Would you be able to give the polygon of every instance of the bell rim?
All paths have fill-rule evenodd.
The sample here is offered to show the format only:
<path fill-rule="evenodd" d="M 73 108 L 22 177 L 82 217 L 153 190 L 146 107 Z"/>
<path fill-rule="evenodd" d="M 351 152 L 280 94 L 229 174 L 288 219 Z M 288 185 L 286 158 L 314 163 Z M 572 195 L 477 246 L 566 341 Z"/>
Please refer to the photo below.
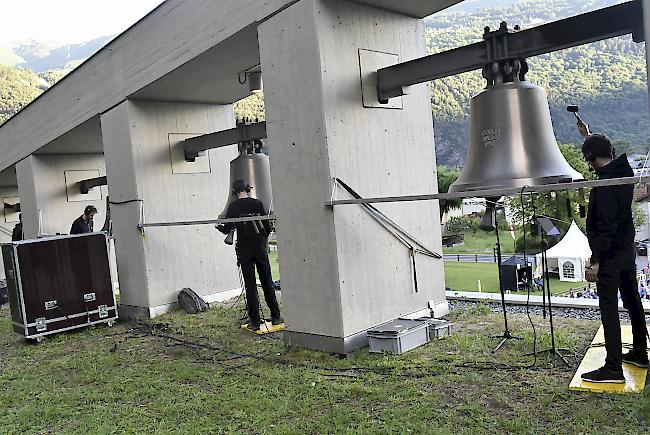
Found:
<path fill-rule="evenodd" d="M 568 174 L 539 177 L 513 178 L 506 178 L 498 180 L 490 180 L 489 182 L 473 183 L 455 183 L 450 186 L 448 190 L 449 193 L 462 193 L 475 191 L 478 192 L 489 190 L 506 189 L 530 187 L 531 188 L 551 184 L 568 183 L 581 181 L 585 181 L 585 177 L 578 173 L 574 174 Z"/>

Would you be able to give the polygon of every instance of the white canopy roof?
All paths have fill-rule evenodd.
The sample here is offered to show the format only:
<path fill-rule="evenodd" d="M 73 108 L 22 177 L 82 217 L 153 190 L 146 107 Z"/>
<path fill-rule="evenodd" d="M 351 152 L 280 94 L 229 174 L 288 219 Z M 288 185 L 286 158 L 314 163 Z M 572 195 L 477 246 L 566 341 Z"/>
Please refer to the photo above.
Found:
<path fill-rule="evenodd" d="M 591 256 L 591 250 L 586 236 L 579 228 L 575 221 L 573 221 L 569 229 L 561 241 L 547 251 L 547 258 L 580 258 L 588 261 Z"/>

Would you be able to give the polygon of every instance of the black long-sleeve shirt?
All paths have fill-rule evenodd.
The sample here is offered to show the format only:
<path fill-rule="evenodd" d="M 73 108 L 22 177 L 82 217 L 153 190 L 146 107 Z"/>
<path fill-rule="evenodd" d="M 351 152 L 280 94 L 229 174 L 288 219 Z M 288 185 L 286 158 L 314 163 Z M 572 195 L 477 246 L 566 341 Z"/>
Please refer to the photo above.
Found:
<path fill-rule="evenodd" d="M 93 232 L 94 223 L 92 219 L 86 221 L 82 215 L 74 221 L 71 227 L 70 234 L 83 234 Z"/>
<path fill-rule="evenodd" d="M 592 263 L 598 262 L 603 258 L 614 258 L 628 249 L 633 251 L 635 232 L 631 209 L 633 198 L 633 184 L 613 186 L 603 186 L 593 188 L 590 195 L 586 224 L 588 241 L 592 252 Z M 628 162 L 627 156 L 623 154 L 608 164 L 596 171 L 599 179 L 608 179 L 633 176 L 634 172 Z"/>
<path fill-rule="evenodd" d="M 237 232 L 237 247 L 242 248 L 254 248 L 265 247 L 268 236 L 272 229 L 270 222 L 267 220 L 256 222 L 248 222 L 228 223 L 218 227 L 222 233 L 227 234 L 235 228 Z M 228 208 L 225 218 L 236 218 L 254 216 L 265 216 L 266 214 L 263 203 L 257 199 L 248 197 L 238 199 L 232 202 Z"/>
<path fill-rule="evenodd" d="M 23 240 L 23 226 L 22 222 L 19 222 L 14 228 L 12 232 L 12 241 L 19 241 Z"/>

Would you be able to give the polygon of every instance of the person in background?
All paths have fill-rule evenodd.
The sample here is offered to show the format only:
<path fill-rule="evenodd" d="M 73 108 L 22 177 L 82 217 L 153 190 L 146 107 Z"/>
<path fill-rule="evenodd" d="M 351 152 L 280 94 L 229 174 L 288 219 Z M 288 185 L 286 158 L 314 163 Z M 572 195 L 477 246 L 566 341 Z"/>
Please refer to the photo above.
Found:
<path fill-rule="evenodd" d="M 19 241 L 23 240 L 23 231 L 22 214 L 19 214 L 19 223 L 15 225 L 15 226 L 12 232 L 12 241 Z"/>
<path fill-rule="evenodd" d="M 236 228 L 237 238 L 235 249 L 244 280 L 249 320 L 248 329 L 255 331 L 259 330 L 261 322 L 257 285 L 255 275 L 255 267 L 257 270 L 266 302 L 270 310 L 272 325 L 281 325 L 284 321 L 281 316 L 279 306 L 276 298 L 267 249 L 268 235 L 271 231 L 271 226 L 268 220 L 262 221 L 229 223 L 220 225 L 216 228 L 225 235 Z M 260 200 L 250 197 L 251 187 L 243 179 L 238 179 L 233 184 L 231 193 L 238 198 L 230 204 L 226 214 L 226 218 L 236 218 L 254 216 L 265 216 L 266 212 L 263 204 Z"/>
<path fill-rule="evenodd" d="M 586 222 L 587 236 L 592 253 L 591 264 L 586 270 L 587 281 L 596 283 L 598 298 L 605 338 L 606 357 L 604 367 L 582 375 L 582 379 L 589 382 L 604 383 L 626 383 L 622 367 L 623 363 L 645 368 L 650 367 L 646 345 L 647 328 L 645 321 L 645 316 L 638 289 L 635 258 L 636 254 L 634 242 L 635 230 L 632 216 L 633 184 L 604 186 L 593 188 L 590 195 Z M 578 127 L 581 134 L 586 138 L 582 147 L 582 153 L 585 160 L 601 180 L 625 177 L 632 177 L 634 173 L 625 154 L 615 159 L 615 153 L 609 138 L 600 134 L 592 134 L 582 120 L 578 117 Z M 619 291 L 625 307 L 628 311 L 632 327 L 633 349 L 624 355 L 622 353 L 622 343 L 618 304 Z"/>
<path fill-rule="evenodd" d="M 94 231 L 94 217 L 97 213 L 97 208 L 89 204 L 85 209 L 83 214 L 79 217 L 73 222 L 71 227 L 70 234 L 81 234 L 90 233 Z"/>

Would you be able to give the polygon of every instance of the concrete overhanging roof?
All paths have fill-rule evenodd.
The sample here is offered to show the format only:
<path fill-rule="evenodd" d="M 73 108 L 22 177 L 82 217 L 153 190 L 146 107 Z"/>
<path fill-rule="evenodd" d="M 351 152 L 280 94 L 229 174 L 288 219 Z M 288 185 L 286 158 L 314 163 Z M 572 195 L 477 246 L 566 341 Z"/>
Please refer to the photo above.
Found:
<path fill-rule="evenodd" d="M 50 154 L 88 154 L 103 153 L 103 143 L 101 133 L 101 129 L 100 116 L 98 115 L 91 118 L 37 150 L 34 154 L 41 155 Z"/>
<path fill-rule="evenodd" d="M 167 0 L 149 14 L 111 42 L 0 127 L 0 171 L 35 153 L 87 153 L 102 152 L 99 116 L 127 99 L 179 102 L 229 104 L 249 95 L 247 84 L 241 85 L 238 81 L 239 73 L 259 64 L 259 51 L 257 39 L 257 26 L 279 11 L 300 0 Z M 345 0 L 422 18 L 459 2 L 460 0 Z"/>
<path fill-rule="evenodd" d="M 16 174 L 15 165 L 12 165 L 0 172 L 0 187 L 17 187 L 17 179 Z"/>
<path fill-rule="evenodd" d="M 460 2 L 464 0 L 347 0 L 383 9 L 418 18 L 423 18 L 433 14 Z"/>

